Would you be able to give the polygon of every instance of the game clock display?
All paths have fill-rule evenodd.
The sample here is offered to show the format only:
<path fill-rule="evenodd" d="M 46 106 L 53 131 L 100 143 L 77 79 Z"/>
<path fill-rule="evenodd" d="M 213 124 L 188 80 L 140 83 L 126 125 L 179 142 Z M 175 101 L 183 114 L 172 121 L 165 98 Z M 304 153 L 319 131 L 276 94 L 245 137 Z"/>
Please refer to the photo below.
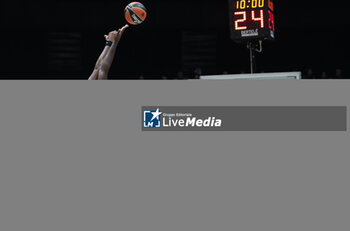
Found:
<path fill-rule="evenodd" d="M 259 40 L 273 40 L 275 37 L 274 5 L 272 0 L 229 0 L 230 25 L 231 37 L 234 41 Z"/>

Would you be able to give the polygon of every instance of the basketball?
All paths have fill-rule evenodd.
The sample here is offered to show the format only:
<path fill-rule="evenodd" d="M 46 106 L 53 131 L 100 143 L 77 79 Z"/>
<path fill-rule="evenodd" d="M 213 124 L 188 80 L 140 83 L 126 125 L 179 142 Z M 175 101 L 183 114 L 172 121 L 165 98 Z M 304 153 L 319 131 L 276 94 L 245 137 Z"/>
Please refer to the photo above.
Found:
<path fill-rule="evenodd" d="M 124 12 L 126 21 L 130 24 L 133 25 L 138 25 L 140 24 L 146 19 L 147 15 L 147 11 L 145 7 L 142 3 L 138 2 L 133 2 L 129 4 L 128 4 L 125 9 Z"/>

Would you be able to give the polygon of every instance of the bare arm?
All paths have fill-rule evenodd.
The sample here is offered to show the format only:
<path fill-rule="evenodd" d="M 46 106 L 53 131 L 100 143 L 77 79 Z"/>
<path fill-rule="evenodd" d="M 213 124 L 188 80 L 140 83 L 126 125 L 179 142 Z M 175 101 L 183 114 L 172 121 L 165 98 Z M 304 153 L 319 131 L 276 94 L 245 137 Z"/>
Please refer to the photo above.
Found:
<path fill-rule="evenodd" d="M 110 47 L 106 45 L 103 50 L 98 59 L 96 63 L 93 71 L 89 78 L 89 80 L 98 80 L 98 73 L 101 66 L 101 63 L 110 48 Z M 106 41 L 109 41 L 108 35 L 103 36 L 105 37 Z"/>
<path fill-rule="evenodd" d="M 127 27 L 128 28 L 130 26 L 126 25 L 125 26 L 117 31 L 115 31 L 111 32 L 108 36 L 111 41 L 113 41 L 113 43 L 106 53 L 107 53 L 103 59 L 102 58 L 100 69 L 99 67 L 98 79 L 100 80 L 104 80 L 108 79 L 108 74 L 111 66 L 113 62 L 115 57 L 116 49 L 123 34 Z"/>
<path fill-rule="evenodd" d="M 98 79 L 100 80 L 104 80 L 108 79 L 108 75 L 109 71 L 114 59 L 116 51 L 116 49 L 118 45 L 117 43 L 113 43 L 112 45 L 106 54 L 106 55 L 102 60 L 98 72 L 99 70 Z"/>
<path fill-rule="evenodd" d="M 111 47 L 106 45 L 104 48 L 104 49 L 98 59 L 95 66 L 95 69 L 98 69 L 100 66 L 102 61 L 105 57 L 106 56 L 108 51 L 110 48 Z M 111 41 L 108 35 L 104 35 L 106 42 L 109 41 Z"/>
<path fill-rule="evenodd" d="M 105 46 L 104 49 L 98 59 L 95 65 L 95 68 L 93 69 L 98 69 L 100 66 L 102 61 L 105 57 L 107 53 L 110 48 L 109 46 Z"/>

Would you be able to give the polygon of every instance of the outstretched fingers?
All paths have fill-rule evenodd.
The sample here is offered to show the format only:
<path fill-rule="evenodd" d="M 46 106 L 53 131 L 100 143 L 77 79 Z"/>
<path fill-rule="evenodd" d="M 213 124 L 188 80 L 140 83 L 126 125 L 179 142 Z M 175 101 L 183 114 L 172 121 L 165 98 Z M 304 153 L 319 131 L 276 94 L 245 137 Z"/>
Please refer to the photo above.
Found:
<path fill-rule="evenodd" d="M 127 24 L 120 29 L 123 31 L 129 27 L 129 25 Z"/>
<path fill-rule="evenodd" d="M 121 38 L 124 32 L 129 26 L 127 23 L 126 25 L 119 29 L 118 30 L 117 32 L 116 30 L 116 35 L 117 33 L 116 38 L 116 40 L 118 43 Z"/>

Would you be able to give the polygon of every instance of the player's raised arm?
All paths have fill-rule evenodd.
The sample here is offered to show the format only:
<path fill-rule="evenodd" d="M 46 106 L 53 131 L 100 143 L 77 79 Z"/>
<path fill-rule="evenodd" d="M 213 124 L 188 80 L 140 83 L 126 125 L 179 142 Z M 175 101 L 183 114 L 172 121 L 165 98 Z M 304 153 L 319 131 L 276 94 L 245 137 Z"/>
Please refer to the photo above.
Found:
<path fill-rule="evenodd" d="M 96 63 L 95 68 L 92 74 L 89 79 L 90 80 L 104 80 L 108 79 L 108 75 L 109 71 L 114 59 L 117 47 L 124 32 L 124 31 L 130 26 L 126 25 L 117 31 L 113 31 L 108 34 L 108 36 L 105 36 L 106 40 L 106 45 L 97 62 Z"/>
<path fill-rule="evenodd" d="M 98 79 L 100 80 L 104 80 L 108 79 L 108 74 L 111 66 L 115 57 L 116 49 L 124 32 L 124 31 L 130 26 L 126 25 L 117 31 L 110 32 L 108 36 L 110 39 L 112 43 L 110 48 L 107 52 L 106 56 L 105 57 L 102 61 L 101 63 L 101 67 L 99 71 L 99 75 Z"/>
<path fill-rule="evenodd" d="M 110 46 L 107 45 L 109 44 L 108 42 L 109 40 L 108 35 L 104 35 L 104 36 L 106 40 L 106 44 L 96 63 L 93 71 L 89 78 L 89 80 L 97 80 L 98 78 L 98 73 L 101 66 L 101 63 L 103 59 L 106 55 L 108 50 L 109 50 Z"/>

